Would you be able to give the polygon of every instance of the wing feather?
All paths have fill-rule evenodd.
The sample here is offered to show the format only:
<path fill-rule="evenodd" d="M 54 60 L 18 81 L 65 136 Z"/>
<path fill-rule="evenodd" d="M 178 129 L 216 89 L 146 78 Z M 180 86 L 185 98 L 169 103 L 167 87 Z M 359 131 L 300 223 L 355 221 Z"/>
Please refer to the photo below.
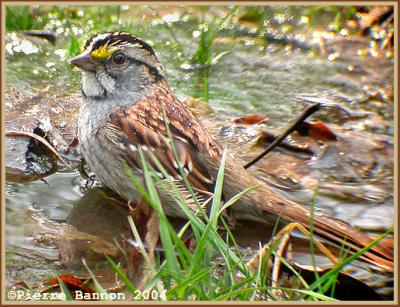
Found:
<path fill-rule="evenodd" d="M 104 122 L 104 129 L 99 129 L 105 134 L 104 139 L 121 149 L 121 156 L 131 167 L 141 168 L 140 158 L 137 149 L 141 147 L 148 162 L 153 166 L 155 170 L 160 171 L 152 161 L 150 152 L 155 156 L 172 177 L 176 179 L 180 178 L 178 163 L 185 172 L 190 183 L 198 190 L 211 191 L 215 174 L 210 174 L 203 162 L 203 158 L 220 157 L 221 149 L 199 122 L 175 97 L 166 96 L 161 88 L 159 93 L 137 102 L 128 108 L 118 110 Z M 179 160 L 175 159 L 170 140 L 167 133 L 163 109 L 167 115 L 169 126 L 173 136 L 172 140 Z"/>

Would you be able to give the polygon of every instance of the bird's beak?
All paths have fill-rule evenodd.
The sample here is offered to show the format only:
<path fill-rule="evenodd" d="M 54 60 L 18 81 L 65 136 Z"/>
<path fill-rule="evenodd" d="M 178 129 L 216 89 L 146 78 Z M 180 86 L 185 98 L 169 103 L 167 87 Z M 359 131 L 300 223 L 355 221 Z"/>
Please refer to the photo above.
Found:
<path fill-rule="evenodd" d="M 94 60 L 88 52 L 85 52 L 69 60 L 69 63 L 81 69 L 89 71 L 95 71 L 97 67 L 95 62 Z"/>

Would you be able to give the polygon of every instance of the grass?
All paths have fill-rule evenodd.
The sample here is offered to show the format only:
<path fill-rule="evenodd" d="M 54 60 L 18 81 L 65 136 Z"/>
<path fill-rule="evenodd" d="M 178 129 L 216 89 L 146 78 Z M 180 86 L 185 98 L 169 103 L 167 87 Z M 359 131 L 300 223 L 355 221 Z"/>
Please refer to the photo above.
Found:
<path fill-rule="evenodd" d="M 34 14 L 32 7 L 28 5 L 18 6 L 10 6 L 6 5 L 6 27 L 7 31 L 14 31 L 29 30 L 41 27 L 49 20 L 46 17 L 40 20 L 36 18 L 32 18 L 32 14 Z"/>
<path fill-rule="evenodd" d="M 131 223 L 132 231 L 146 262 L 148 269 L 141 278 L 146 278 L 147 282 L 142 286 L 142 290 L 148 290 L 157 289 L 158 293 L 165 293 L 158 299 L 170 301 L 275 301 L 287 300 L 318 301 L 332 301 L 338 274 L 344 267 L 359 257 L 389 233 L 388 231 L 368 246 L 357 253 L 346 258 L 344 257 L 329 271 L 323 275 L 317 275 L 314 283 L 308 284 L 304 281 L 299 273 L 283 258 L 277 254 L 277 247 L 281 241 L 273 242 L 267 253 L 263 253 L 257 268 L 249 267 L 221 213 L 252 189 L 247 189 L 224 203 L 222 199 L 222 189 L 224 182 L 224 169 L 226 154 L 225 149 L 217 176 L 210 210 L 208 214 L 204 211 L 204 203 L 199 203 L 198 212 L 189 211 L 184 198 L 180 194 L 177 186 L 173 185 L 170 196 L 174 198 L 176 203 L 185 214 L 188 222 L 178 233 L 171 224 L 165 214 L 161 200 L 158 193 L 158 188 L 163 184 L 153 168 L 154 165 L 168 179 L 168 173 L 154 157 L 150 157 L 151 164 L 145 157 L 139 146 L 139 152 L 144 173 L 144 184 L 139 180 L 127 169 L 133 184 L 156 213 L 159 219 L 159 233 L 163 248 L 164 256 L 153 261 L 149 260 L 151 257 L 146 250 L 135 226 Z M 294 274 L 302 287 L 298 289 L 279 286 L 271 286 L 269 264 L 273 256 L 280 259 L 281 263 L 289 268 Z M 134 296 L 138 293 L 136 288 L 122 270 L 112 259 L 108 258 L 110 265 L 125 284 L 128 291 Z M 193 251 L 188 248 L 182 238 L 183 234 L 190 228 L 197 244 Z M 227 237 L 222 237 L 219 230 L 220 225 L 224 228 Z M 182 178 L 186 178 L 184 172 L 180 169 Z M 96 277 L 89 271 L 94 281 Z M 224 261 L 215 261 L 216 257 Z M 310 222 L 313 223 L 313 214 Z M 99 286 L 101 291 L 106 291 Z"/>
<path fill-rule="evenodd" d="M 218 62 L 218 60 L 228 53 L 228 51 L 216 52 L 214 46 L 214 42 L 221 30 L 228 28 L 233 23 L 233 18 L 238 12 L 239 7 L 234 4 L 226 13 L 223 17 L 218 17 L 207 13 L 207 7 L 200 8 L 198 14 L 194 14 L 192 19 L 195 23 L 195 33 L 198 33 L 198 37 L 195 38 L 196 42 L 194 53 L 187 50 L 175 33 L 172 24 L 165 21 L 161 23 L 164 29 L 169 33 L 174 45 L 180 56 L 180 60 L 184 62 L 190 62 L 193 68 L 198 71 L 198 81 L 194 90 L 194 97 L 203 99 L 204 102 L 209 102 L 209 78 L 211 66 Z M 156 7 L 151 7 L 152 10 L 157 17 L 162 21 L 162 17 Z"/>
<path fill-rule="evenodd" d="M 160 26 L 151 24 L 155 20 L 151 18 L 144 22 L 140 18 L 140 12 L 147 15 L 149 11 L 154 12 L 154 16 L 162 19 L 158 6 L 136 6 L 138 7 L 117 5 L 99 6 L 70 6 L 65 7 L 51 6 L 6 5 L 6 31 L 44 30 L 57 34 L 58 40 L 57 49 L 62 48 L 69 57 L 78 55 L 84 42 L 91 34 L 106 31 L 127 31 L 151 40 L 162 31 L 168 33 L 173 44 L 167 46 L 161 42 L 155 42 L 158 51 L 167 48 L 167 52 L 181 55 L 176 57 L 177 67 L 190 63 L 197 80 L 191 88 L 191 96 L 201 99 L 206 102 L 211 101 L 210 76 L 213 72 L 212 67 L 216 65 L 221 58 L 229 52 L 232 47 L 227 48 L 215 43 L 217 37 L 229 35 L 240 36 L 252 36 L 251 32 L 243 31 L 242 21 L 249 22 L 256 24 L 256 31 L 255 36 L 259 37 L 262 47 L 266 47 L 270 31 L 278 29 L 293 29 L 299 26 L 299 21 L 301 17 L 307 16 L 309 21 L 304 27 L 308 26 L 310 30 L 316 25 L 329 29 L 333 28 L 339 32 L 345 25 L 346 20 L 355 18 L 356 9 L 351 6 L 237 6 L 226 7 L 217 14 L 208 6 L 184 6 L 191 16 L 188 22 L 180 21 L 173 23 L 162 22 Z M 289 16 L 284 26 L 274 21 L 277 16 Z M 188 26 L 189 32 L 182 31 L 182 25 Z M 196 32 L 197 36 L 188 40 L 188 36 Z M 154 34 L 149 34 L 152 28 L 156 29 Z"/>
<path fill-rule="evenodd" d="M 199 33 L 198 46 L 192 58 L 192 62 L 200 64 L 201 68 L 199 82 L 199 88 L 203 90 L 203 95 L 201 95 L 205 102 L 209 102 L 209 75 L 211 66 L 228 51 L 225 51 L 216 55 L 213 52 L 212 47 L 216 37 L 219 32 L 223 27 L 227 27 L 233 16 L 238 12 L 238 6 L 233 6 L 226 14 L 224 17 L 220 18 L 215 17 L 209 22 L 206 21 L 205 11 L 203 9 L 198 29 Z"/>
<path fill-rule="evenodd" d="M 132 220 L 130 222 L 133 236 L 145 260 L 145 269 L 140 277 L 146 282 L 138 288 L 128 277 L 121 267 L 111 258 L 107 257 L 109 264 L 124 285 L 126 290 L 136 299 L 145 301 L 145 297 L 138 296 L 138 289 L 145 291 L 157 291 L 157 300 L 178 301 L 276 301 L 288 300 L 309 301 L 332 301 L 339 272 L 347 265 L 356 260 L 388 234 L 391 230 L 383 234 L 368 246 L 348 257 L 343 247 L 337 264 L 330 270 L 322 275 L 316 274 L 315 281 L 310 284 L 305 281 L 297 270 L 287 260 L 280 256 L 278 251 L 281 241 L 275 238 L 266 253 L 261 253 L 257 267 L 249 266 L 222 214 L 225 209 L 232 205 L 253 188 L 244 190 L 229 200 L 223 201 L 222 196 L 224 181 L 226 150 L 223 155 L 216 179 L 213 198 L 200 202 L 193 192 L 193 201 L 198 202 L 198 211 L 194 212 L 188 209 L 186 201 L 175 184 L 171 188 L 170 196 L 174 198 L 177 205 L 185 214 L 188 221 L 178 232 L 171 224 L 165 214 L 158 190 L 163 183 L 154 170 L 154 166 L 168 179 L 168 173 L 149 151 L 150 158 L 146 159 L 140 147 L 139 151 L 144 177 L 144 182 L 135 177 L 127 167 L 127 171 L 133 184 L 156 213 L 159 219 L 158 232 L 152 235 L 160 235 L 163 251 L 163 256 L 156 257 L 146 248 Z M 271 272 L 269 268 L 273 258 L 277 259 L 293 273 L 299 287 L 290 288 L 279 285 L 271 285 Z M 86 263 L 82 262 L 93 282 L 95 291 L 105 297 L 110 297 Z M 183 238 L 184 233 L 190 229 L 197 243 L 194 249 L 189 249 Z M 73 299 L 66 286 L 59 279 L 59 285 L 67 300 Z M 180 171 L 188 190 L 192 190 L 181 167 Z M 208 213 L 203 210 L 206 204 L 211 205 Z M 177 158 L 174 143 L 170 141 L 175 157 Z M 314 250 L 314 241 L 310 240 L 312 255 Z M 172 137 L 168 125 L 166 125 L 168 136 Z M 313 225 L 313 213 L 309 222 Z M 226 234 L 221 235 L 221 226 Z"/>
<path fill-rule="evenodd" d="M 176 234 L 176 230 L 171 225 L 166 217 L 156 189 L 156 182 L 160 179 L 153 172 L 141 153 L 146 185 L 146 190 L 135 177 L 131 177 L 135 185 L 139 189 L 146 200 L 158 214 L 160 221 L 160 234 L 165 256 L 164 260 L 159 264 L 155 263 L 152 271 L 156 271 L 157 275 L 143 288 L 146 289 L 157 281 L 165 288 L 167 300 L 209 300 L 234 299 L 246 300 L 258 290 L 262 289 L 262 286 L 253 287 L 252 283 L 255 277 L 249 273 L 243 260 L 232 251 L 231 247 L 217 232 L 218 222 L 221 218 L 220 211 L 223 205 L 221 198 L 224 171 L 223 160 L 217 177 L 215 193 L 211 206 L 210 214 L 206 221 L 194 213 L 188 210 L 184 200 L 176 193 L 172 193 L 178 204 L 189 220 L 188 225 L 192 230 L 197 243 L 194 251 L 190 251 L 182 240 L 183 233 Z M 213 261 L 216 254 L 223 257 L 228 269 L 221 278 L 213 273 L 219 265 Z M 246 278 L 238 283 L 236 279 L 236 270 L 240 271 Z"/>
<path fill-rule="evenodd" d="M 233 235 L 222 215 L 223 211 L 251 189 L 246 190 L 224 203 L 221 194 L 224 178 L 224 162 L 220 165 L 209 215 L 203 209 L 205 204 L 199 202 L 190 186 L 181 168 L 180 172 L 187 188 L 192 194 L 193 200 L 199 206 L 196 214 L 188 209 L 176 186 L 173 194 L 179 207 L 188 219 L 188 223 L 177 233 L 166 217 L 156 186 L 162 183 L 142 154 L 142 161 L 145 177 L 145 186 L 132 175 L 132 181 L 158 215 L 160 220 L 159 230 L 165 255 L 163 259 L 157 259 L 153 262 L 149 261 L 151 268 L 145 289 L 155 287 L 160 290 L 165 290 L 165 300 L 259 300 L 261 292 L 271 300 L 281 300 L 275 294 L 277 289 L 287 297 L 308 300 L 332 300 L 338 273 L 343 267 L 356 259 L 372 246 L 369 246 L 352 256 L 346 256 L 343 248 L 343 257 L 333 269 L 321 276 L 316 273 L 316 281 L 308 285 L 287 261 L 281 259 L 282 263 L 293 271 L 305 290 L 270 287 L 270 277 L 266 265 L 273 255 L 278 257 L 273 248 L 264 256 L 256 271 L 250 271 Z M 75 25 L 84 30 L 85 35 L 75 35 L 71 33 L 68 37 L 68 43 L 62 46 L 70 56 L 78 54 L 84 37 L 93 32 L 123 28 L 134 31 L 135 27 L 128 21 L 123 22 L 121 6 L 95 7 L 82 8 L 85 12 L 84 18 L 80 18 L 73 7 L 66 9 L 54 5 L 45 13 L 39 15 L 37 9 L 27 6 L 6 6 L 6 31 L 17 31 L 46 28 L 52 21 L 66 20 L 67 28 Z M 194 96 L 199 96 L 207 102 L 210 98 L 209 76 L 212 67 L 227 51 L 216 53 L 215 40 L 227 24 L 233 23 L 233 18 L 239 11 L 243 12 L 247 8 L 234 6 L 222 17 L 214 17 L 207 19 L 206 10 L 198 17 L 196 26 L 199 34 L 196 46 L 190 59 L 193 64 L 199 64 L 199 73 L 198 92 L 194 91 Z M 124 283 L 128 291 L 133 294 L 138 290 L 112 258 L 108 258 L 110 265 Z M 354 13 L 333 8 L 328 12 L 338 31 L 346 18 Z M 194 250 L 188 249 L 182 238 L 184 233 L 188 228 L 192 231 L 197 244 Z M 262 33 L 267 14 L 263 11 L 258 15 L 259 8 L 252 7 L 253 13 L 259 25 L 258 34 Z M 322 11 L 317 6 L 309 9 L 310 27 L 315 27 L 316 15 Z M 168 26 L 168 31 L 182 51 L 185 47 L 174 34 L 174 29 Z M 94 279 L 98 291 L 105 292 L 88 267 L 87 269 Z M 167 173 L 156 161 L 152 161 L 167 178 Z M 227 237 L 222 237 L 218 230 L 222 224 Z M 94 23 L 90 29 L 83 25 L 92 19 Z M 218 257 L 222 258 L 224 264 L 214 261 Z M 311 250 L 313 250 L 313 244 L 311 239 Z M 146 253 L 142 244 L 142 250 Z M 239 272 L 242 277 L 238 278 Z"/>

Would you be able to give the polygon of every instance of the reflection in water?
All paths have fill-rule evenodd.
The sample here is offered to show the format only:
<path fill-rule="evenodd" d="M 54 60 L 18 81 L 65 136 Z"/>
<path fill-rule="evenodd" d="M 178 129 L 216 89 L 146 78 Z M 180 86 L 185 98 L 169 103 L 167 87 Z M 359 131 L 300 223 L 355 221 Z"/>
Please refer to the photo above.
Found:
<path fill-rule="evenodd" d="M 13 191 L 9 188 L 11 198 L 8 202 L 7 209 L 6 245 L 8 261 L 8 284 L 23 280 L 28 284 L 35 284 L 52 274 L 58 273 L 70 273 L 72 269 L 77 275 L 87 275 L 81 264 L 82 257 L 86 259 L 90 267 L 96 267 L 95 271 L 104 286 L 113 286 L 115 281 L 110 268 L 105 260 L 104 255 L 108 255 L 123 261 L 120 246 L 124 244 L 125 238 L 129 238 L 129 226 L 127 220 L 128 211 L 114 195 L 108 195 L 106 190 L 99 188 L 89 189 L 82 197 L 80 183 L 76 173 L 55 174 L 47 178 L 47 184 L 37 181 L 32 191 L 32 184 L 25 186 L 20 186 Z M 274 225 L 253 224 L 255 222 L 241 222 L 235 228 L 233 232 L 242 254 L 249 259 L 257 252 L 260 243 L 265 244 L 270 240 Z M 310 246 L 308 240 L 298 233 L 294 233 L 295 237 L 290 241 L 291 262 L 304 268 L 309 267 L 312 260 L 310 254 Z M 377 273 L 373 273 L 362 263 L 355 263 L 346 271 L 369 285 L 375 286 L 381 290 L 381 294 L 387 294 L 388 289 L 382 288 L 390 277 Z M 317 266 L 321 268 L 330 268 L 332 263 L 316 250 L 315 257 Z M 177 230 L 183 225 L 177 219 L 174 223 Z M 28 265 L 30 267 L 19 272 Z"/>

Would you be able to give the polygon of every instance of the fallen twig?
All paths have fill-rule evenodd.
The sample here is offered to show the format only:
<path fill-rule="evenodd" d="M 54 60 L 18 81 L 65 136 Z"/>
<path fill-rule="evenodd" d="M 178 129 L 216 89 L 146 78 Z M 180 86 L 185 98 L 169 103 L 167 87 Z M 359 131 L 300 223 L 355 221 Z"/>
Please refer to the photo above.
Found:
<path fill-rule="evenodd" d="M 289 127 L 278 137 L 259 155 L 255 158 L 246 164 L 245 163 L 244 168 L 248 168 L 257 162 L 271 151 L 285 138 L 291 133 L 308 117 L 320 109 L 321 106 L 320 103 L 315 103 L 304 110 L 304 111 L 296 121 Z"/>
<path fill-rule="evenodd" d="M 51 144 L 47 142 L 44 138 L 36 134 L 30 132 L 24 131 L 7 131 L 6 130 L 5 135 L 9 137 L 25 137 L 32 138 L 38 141 L 44 145 L 55 155 L 57 159 L 61 161 L 64 165 L 69 166 L 67 163 L 61 156 L 54 148 Z"/>

